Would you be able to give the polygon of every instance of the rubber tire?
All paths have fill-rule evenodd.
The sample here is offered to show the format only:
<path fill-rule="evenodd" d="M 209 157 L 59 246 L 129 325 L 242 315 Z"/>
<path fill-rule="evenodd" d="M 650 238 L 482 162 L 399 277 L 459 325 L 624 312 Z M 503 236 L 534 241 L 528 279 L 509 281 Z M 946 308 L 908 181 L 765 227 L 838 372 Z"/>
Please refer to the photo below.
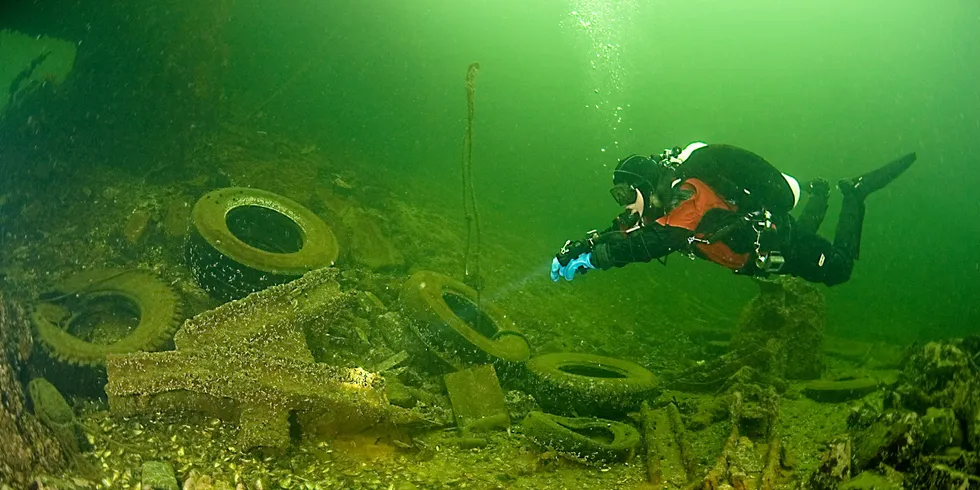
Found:
<path fill-rule="evenodd" d="M 639 365 L 629 361 L 590 354 L 576 353 L 552 353 L 534 357 L 527 362 L 528 389 L 541 406 L 557 413 L 583 416 L 616 417 L 638 409 L 642 401 L 654 398 L 660 394 L 660 384 L 653 373 Z M 602 371 L 614 373 L 621 377 L 603 377 L 569 372 L 574 370 L 585 371 Z"/>
<path fill-rule="evenodd" d="M 475 364 L 493 363 L 501 376 L 505 376 L 518 364 L 525 362 L 530 356 L 529 345 L 516 326 L 503 311 L 491 303 L 483 301 L 480 309 L 493 324 L 492 327 L 497 333 L 491 338 L 478 331 L 453 311 L 444 298 L 446 293 L 459 295 L 473 303 L 477 302 L 477 292 L 465 284 L 447 276 L 435 272 L 422 270 L 415 273 L 403 284 L 400 294 L 400 301 L 405 314 L 415 321 L 418 335 L 431 351 L 456 369 L 463 369 Z"/>
<path fill-rule="evenodd" d="M 595 418 L 570 418 L 541 412 L 531 411 L 521 423 L 522 432 L 537 443 L 563 454 L 588 461 L 610 463 L 631 460 L 641 442 L 641 436 L 638 430 L 631 425 L 610 420 Z M 577 431 L 602 431 L 612 436 L 612 440 L 607 442 Z"/>
<path fill-rule="evenodd" d="M 843 380 L 817 380 L 809 382 L 805 385 L 803 391 L 804 395 L 812 400 L 823 403 L 840 403 L 862 398 L 874 392 L 879 388 L 880 384 L 877 380 L 866 377 Z"/>
<path fill-rule="evenodd" d="M 241 298 L 251 293 L 293 280 L 312 270 L 332 266 L 339 256 L 338 242 L 330 227 L 313 212 L 291 199 L 264 190 L 232 187 L 215 190 L 204 195 L 196 203 L 191 213 L 192 229 L 186 243 L 185 258 L 199 284 L 216 297 L 228 301 Z M 300 250 L 290 253 L 276 253 L 253 247 L 239 238 L 229 229 L 226 217 L 232 210 L 246 206 L 261 207 L 283 215 L 299 228 L 302 238 Z"/>
<path fill-rule="evenodd" d="M 34 308 L 32 319 L 42 344 L 53 357 L 63 362 L 78 365 L 105 366 L 107 354 L 120 354 L 141 351 L 152 351 L 158 349 L 170 341 L 179 324 L 179 299 L 163 281 L 151 274 L 137 270 L 103 269 L 83 272 L 72 277 L 56 286 L 54 292 L 62 294 L 75 293 L 80 296 L 120 296 L 135 304 L 139 311 L 139 323 L 127 336 L 111 344 L 91 343 L 74 336 L 64 329 L 50 321 L 45 315 L 45 306 L 53 303 L 43 303 Z"/>

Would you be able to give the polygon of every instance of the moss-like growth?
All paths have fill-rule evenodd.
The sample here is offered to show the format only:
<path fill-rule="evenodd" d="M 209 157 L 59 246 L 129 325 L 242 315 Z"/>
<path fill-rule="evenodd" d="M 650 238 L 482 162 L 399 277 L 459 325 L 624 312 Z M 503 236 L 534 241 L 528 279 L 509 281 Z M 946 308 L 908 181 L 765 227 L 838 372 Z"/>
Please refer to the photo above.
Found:
<path fill-rule="evenodd" d="M 174 469 L 168 462 L 154 461 L 144 462 L 141 468 L 141 488 L 145 490 L 177 490 L 178 486 L 174 473 Z"/>
<path fill-rule="evenodd" d="M 824 368 L 822 347 L 825 318 L 825 300 L 822 294 L 816 287 L 796 278 L 781 277 L 775 280 L 759 282 L 761 291 L 743 310 L 732 344 L 733 349 L 759 348 L 766 346 L 774 351 L 771 368 L 774 375 L 794 379 L 812 379 L 820 376 Z"/>
<path fill-rule="evenodd" d="M 54 432 L 68 454 L 73 455 L 79 453 L 79 448 L 73 411 L 59 391 L 50 382 L 43 378 L 35 378 L 28 385 L 28 390 L 33 406 L 35 414 L 44 424 Z"/>
<path fill-rule="evenodd" d="M 382 377 L 359 368 L 344 368 L 315 363 L 303 336 L 304 326 L 335 314 L 335 306 L 346 304 L 331 269 L 321 269 L 310 273 L 291 283 L 270 288 L 200 315 L 186 322 L 175 337 L 176 351 L 159 353 L 140 353 L 110 356 L 107 367 L 109 382 L 106 387 L 111 411 L 123 415 L 168 411 L 192 410 L 208 412 L 220 417 L 238 420 L 241 448 L 283 447 L 289 443 L 289 416 L 293 411 L 305 434 L 332 435 L 341 432 L 353 433 L 378 424 L 418 421 L 408 411 L 388 404 Z"/>

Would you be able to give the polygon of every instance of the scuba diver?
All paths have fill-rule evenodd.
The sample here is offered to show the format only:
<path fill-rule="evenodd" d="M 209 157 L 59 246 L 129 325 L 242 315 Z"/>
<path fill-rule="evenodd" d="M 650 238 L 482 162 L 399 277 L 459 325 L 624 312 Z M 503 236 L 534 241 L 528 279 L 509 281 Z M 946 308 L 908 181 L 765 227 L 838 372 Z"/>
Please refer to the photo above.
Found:
<path fill-rule="evenodd" d="M 676 147 L 650 157 L 633 155 L 621 160 L 614 170 L 612 196 L 625 209 L 604 232 L 592 230 L 581 240 L 567 241 L 552 261 L 551 278 L 556 282 L 562 277 L 570 281 L 578 274 L 594 269 L 603 270 L 656 259 L 665 264 L 665 257 L 675 251 L 714 262 L 741 274 L 763 277 L 773 274 L 787 274 L 830 286 L 846 283 L 859 256 L 866 198 L 898 177 L 916 160 L 916 153 L 910 153 L 858 178 L 841 180 L 838 185 L 843 201 L 833 243 L 816 234 L 827 212 L 830 187 L 826 180 L 817 179 L 804 186 L 810 196 L 799 218 L 794 219 L 790 214 L 800 199 L 801 187 L 796 179 L 779 171 L 760 156 L 736 146 L 698 142 L 683 149 Z"/>

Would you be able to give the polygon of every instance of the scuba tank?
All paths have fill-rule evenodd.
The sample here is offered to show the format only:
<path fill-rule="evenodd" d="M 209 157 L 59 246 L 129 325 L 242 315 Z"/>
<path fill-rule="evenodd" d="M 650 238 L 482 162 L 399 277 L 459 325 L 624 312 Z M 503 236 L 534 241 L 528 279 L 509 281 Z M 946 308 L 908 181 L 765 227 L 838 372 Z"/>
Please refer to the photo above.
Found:
<path fill-rule="evenodd" d="M 729 145 L 708 145 L 697 143 L 682 149 L 675 147 L 659 155 L 660 163 L 671 170 L 666 177 L 672 181 L 666 184 L 672 186 L 691 178 L 704 182 L 719 196 L 737 208 L 734 213 L 726 212 L 727 217 L 717 216 L 701 223 L 708 229 L 698 231 L 704 235 L 692 241 L 708 244 L 725 240 L 734 250 L 754 253 L 754 273 L 765 275 L 780 271 L 784 259 L 778 251 L 780 233 L 777 229 L 777 222 L 781 227 L 789 224 L 788 214 L 796 205 L 799 194 L 798 186 L 794 189 L 791 183 L 792 177 L 786 176 L 760 156 L 741 148 Z"/>

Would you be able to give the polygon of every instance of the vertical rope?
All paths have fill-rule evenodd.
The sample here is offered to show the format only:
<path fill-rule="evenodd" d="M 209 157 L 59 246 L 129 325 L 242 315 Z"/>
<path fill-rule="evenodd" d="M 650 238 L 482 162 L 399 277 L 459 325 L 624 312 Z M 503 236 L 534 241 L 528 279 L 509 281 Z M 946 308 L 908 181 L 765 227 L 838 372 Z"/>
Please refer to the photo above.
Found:
<path fill-rule="evenodd" d="M 473 129 L 475 117 L 475 87 L 476 79 L 479 69 L 479 63 L 471 63 L 468 68 L 466 78 L 467 110 L 467 126 L 463 141 L 462 169 L 463 187 L 463 200 L 467 234 L 464 261 L 464 282 L 473 286 L 477 291 L 479 304 L 479 292 L 482 288 L 482 279 L 480 275 L 480 226 L 475 194 L 475 189 L 472 176 L 473 144 Z"/>

